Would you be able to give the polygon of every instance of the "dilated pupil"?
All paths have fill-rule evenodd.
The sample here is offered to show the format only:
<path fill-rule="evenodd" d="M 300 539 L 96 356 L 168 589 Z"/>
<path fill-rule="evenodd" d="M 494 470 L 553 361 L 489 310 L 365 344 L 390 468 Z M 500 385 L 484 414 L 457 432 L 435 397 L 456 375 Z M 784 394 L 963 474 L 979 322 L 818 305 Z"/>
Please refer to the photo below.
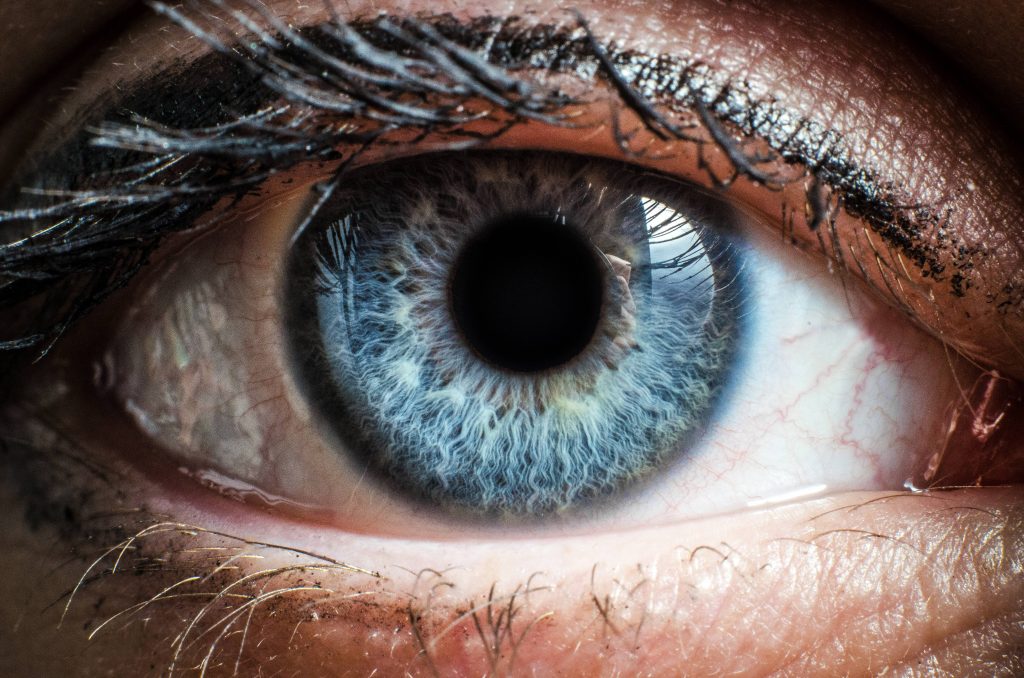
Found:
<path fill-rule="evenodd" d="M 451 281 L 451 302 L 454 319 L 469 345 L 486 360 L 505 369 L 521 372 L 541 371 L 563 365 L 582 352 L 593 339 L 601 314 L 604 295 L 604 275 L 594 248 L 576 229 L 545 216 L 512 215 L 492 223 L 466 245 L 456 260 Z"/>

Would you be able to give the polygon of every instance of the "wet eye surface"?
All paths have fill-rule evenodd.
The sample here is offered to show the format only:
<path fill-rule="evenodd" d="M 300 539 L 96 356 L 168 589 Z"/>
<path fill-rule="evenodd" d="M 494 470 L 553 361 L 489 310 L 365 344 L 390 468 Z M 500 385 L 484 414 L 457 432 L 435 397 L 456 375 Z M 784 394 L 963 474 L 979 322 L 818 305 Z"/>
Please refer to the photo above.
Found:
<path fill-rule="evenodd" d="M 158 25 L 179 62 L 152 56 L 155 75 L 117 85 L 124 94 L 111 108 L 101 70 L 65 108 L 73 113 L 27 158 L 0 220 L 13 236 L 0 252 L 5 351 L 17 351 L 3 404 L 4 454 L 15 480 L 5 492 L 13 556 L 3 590 L 39 612 L 27 625 L 70 649 L 21 663 L 51 669 L 76 651 L 99 669 L 121 663 L 145 674 L 246 675 L 277 669 L 317 675 L 604 673 L 864 673 L 864 667 L 989 666 L 1013 676 L 1020 629 L 1020 284 L 1018 235 L 1005 218 L 1021 208 L 1016 165 L 978 113 L 958 102 L 892 35 L 852 10 L 835 32 L 826 8 L 690 5 L 616 24 L 601 5 L 555 15 L 526 6 L 509 18 L 460 9 L 452 15 L 326 14 L 317 9 L 213 2 L 185 10 L 157 4 Z M 34 561 L 62 563 L 37 600 L 25 584 Z M 913 96 L 875 97 L 889 78 L 907 85 Z"/>
<path fill-rule="evenodd" d="M 102 364 L 104 386 L 156 444 L 176 450 L 195 472 L 213 470 L 274 494 L 341 512 L 344 491 L 318 489 L 306 467 L 318 470 L 333 462 L 364 483 L 367 470 L 408 501 L 419 501 L 424 509 L 499 523 L 624 501 L 626 492 L 692 452 L 706 431 L 735 364 L 742 331 L 744 254 L 734 209 L 694 187 L 636 167 L 580 156 L 531 152 L 427 154 L 369 166 L 352 174 L 283 253 L 273 246 L 224 247 L 215 239 L 182 255 L 211 265 L 175 267 L 144 288 Z M 231 361 L 251 341 L 281 347 L 273 361 L 305 397 L 294 407 L 262 407 L 245 396 L 259 376 L 207 367 Z M 283 260 L 280 288 L 264 323 L 245 323 L 244 318 L 261 315 L 244 301 L 275 285 L 272 271 L 259 272 L 258 259 Z M 306 406 L 319 426 L 281 440 Z M 244 259 L 239 268 L 215 265 L 234 250 Z M 330 450 L 319 456 L 300 440 L 318 439 Z M 252 231 L 276 223 L 273 216 L 255 220 Z M 283 480 L 285 463 L 304 479 Z"/>
<path fill-rule="evenodd" d="M 660 200 L 686 200 L 682 187 L 618 166 L 580 158 L 529 154 L 427 157 L 375 170 L 346 186 L 325 214 L 326 224 L 314 223 L 301 237 L 292 256 L 288 295 L 299 311 L 288 320 L 308 388 L 345 447 L 410 494 L 438 504 L 481 514 L 537 515 L 560 510 L 622 490 L 681 453 L 703 424 L 726 380 L 739 330 L 737 263 L 729 260 L 722 219 L 691 196 L 690 204 L 673 208 Z M 306 318 L 316 318 L 314 329 L 303 327 Z"/>
<path fill-rule="evenodd" d="M 984 405 L 966 409 L 985 422 L 1004 418 L 1016 395 L 1012 382 L 957 359 L 898 315 L 765 233 L 763 224 L 719 195 L 651 170 L 586 156 L 521 151 L 424 154 L 366 166 L 353 173 L 299 232 L 305 189 L 268 210 L 266 195 L 238 207 L 242 221 L 186 246 L 140 279 L 115 331 L 94 356 L 100 398 L 127 421 L 134 443 L 170 460 L 166 473 L 182 473 L 227 496 L 350 529 L 409 536 L 560 529 L 572 532 L 665 523 L 848 490 L 894 490 L 977 479 L 979 460 L 1012 434 L 996 425 L 994 440 L 951 436 L 948 408 L 969 384 L 972 400 L 991 392 Z M 939 470 L 933 453 L 949 447 Z"/>

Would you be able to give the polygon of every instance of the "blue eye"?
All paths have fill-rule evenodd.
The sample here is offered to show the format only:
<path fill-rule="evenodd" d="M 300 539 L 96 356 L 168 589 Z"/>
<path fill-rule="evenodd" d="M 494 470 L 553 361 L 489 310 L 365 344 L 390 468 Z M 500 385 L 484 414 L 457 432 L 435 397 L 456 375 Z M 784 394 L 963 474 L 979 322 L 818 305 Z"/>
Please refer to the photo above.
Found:
<path fill-rule="evenodd" d="M 82 326 L 92 381 L 80 379 L 164 465 L 228 496 L 356 530 L 408 535 L 443 526 L 433 515 L 531 519 L 565 513 L 572 530 L 591 519 L 666 522 L 850 489 L 916 487 L 925 442 L 950 430 L 937 403 L 961 397 L 966 378 L 933 369 L 951 362 L 942 347 L 856 289 L 857 279 L 956 346 L 949 318 L 977 305 L 982 268 L 974 269 L 961 217 L 910 191 L 919 184 L 865 150 L 858 129 L 889 129 L 872 121 L 836 127 L 809 96 L 787 101 L 763 96 L 761 85 L 683 54 L 632 51 L 598 40 L 581 16 L 569 25 L 441 16 L 426 22 L 392 17 L 292 28 L 260 12 L 274 30 L 249 43 L 202 29 L 177 10 L 160 7 L 213 52 L 127 91 L 130 115 L 97 102 L 96 121 L 48 155 L 24 200 L 0 219 L 30 223 L 37 233 L 4 249 L 7 299 L 52 292 L 59 301 L 0 340 L 0 349 L 46 350 L 93 306 L 120 288 L 116 328 L 97 321 Z M 204 103 L 226 81 L 241 110 Z M 965 308 L 939 312 L 934 301 L 943 290 Z M 936 244 L 925 236 L 940 222 L 950 224 Z M 721 189 L 714 200 L 683 181 Z M 232 13 L 247 34 L 252 21 Z"/>
<path fill-rule="evenodd" d="M 534 518 L 615 496 L 685 453 L 713 413 L 737 356 L 741 325 L 740 253 L 732 245 L 728 208 L 692 188 L 624 165 L 570 155 L 521 152 L 428 155 L 372 167 L 353 176 L 298 238 L 291 252 L 287 277 L 288 336 L 309 399 L 344 451 L 407 497 L 459 514 Z"/>

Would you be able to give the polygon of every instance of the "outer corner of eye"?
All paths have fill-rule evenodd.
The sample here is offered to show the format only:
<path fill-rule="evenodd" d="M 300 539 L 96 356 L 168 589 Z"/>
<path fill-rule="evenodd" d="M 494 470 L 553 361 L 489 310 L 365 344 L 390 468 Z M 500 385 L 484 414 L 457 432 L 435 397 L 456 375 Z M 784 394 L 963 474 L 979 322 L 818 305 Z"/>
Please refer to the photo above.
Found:
<path fill-rule="evenodd" d="M 162 273 L 140 283 L 140 298 L 105 350 L 113 394 L 139 430 L 191 478 L 236 499 L 354 531 L 410 536 L 607 529 L 674 522 L 813 498 L 841 491 L 899 489 L 936 479 L 932 452 L 942 446 L 967 367 L 951 371 L 944 348 L 881 305 L 844 287 L 822 267 L 769 238 L 725 198 L 622 163 L 567 154 L 507 150 L 425 154 L 366 166 L 353 172 L 311 216 L 286 203 L 247 219 L 244 233 L 226 227 L 187 246 Z M 942 466 L 946 474 L 977 447 L 964 440 Z M 306 226 L 292 235 L 281 220 Z"/>

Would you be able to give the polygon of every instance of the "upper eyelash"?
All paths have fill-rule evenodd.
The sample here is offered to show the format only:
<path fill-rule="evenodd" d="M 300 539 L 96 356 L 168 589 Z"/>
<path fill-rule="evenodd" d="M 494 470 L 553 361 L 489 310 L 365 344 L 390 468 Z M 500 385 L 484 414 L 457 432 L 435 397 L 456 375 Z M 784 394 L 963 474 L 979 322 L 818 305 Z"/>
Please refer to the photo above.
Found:
<path fill-rule="evenodd" d="M 480 17 L 465 24 L 449 15 L 421 19 L 384 17 L 368 22 L 333 21 L 313 29 L 293 30 L 256 1 L 248 3 L 265 25 L 217 0 L 207 4 L 227 12 L 258 41 L 230 43 L 177 10 L 157 1 L 150 5 L 207 43 L 221 60 L 249 85 L 248 103 L 259 102 L 253 110 L 234 110 L 222 121 L 165 126 L 129 110 L 126 123 L 107 120 L 89 129 L 43 162 L 36 176 L 49 181 L 64 176 L 47 168 L 66 167 L 69 155 L 85 164 L 82 190 L 59 186 L 19 195 L 18 202 L 43 197 L 47 203 L 0 212 L 0 223 L 23 223 L 33 235 L 0 247 L 0 309 L 43 298 L 19 335 L 0 338 L 0 352 L 31 347 L 43 356 L 71 325 L 135 275 L 166 235 L 193 227 L 195 220 L 223 198 L 240 199 L 273 173 L 312 159 L 343 161 L 335 182 L 352 160 L 395 130 L 416 130 L 416 140 L 437 133 L 470 146 L 502 134 L 516 122 L 531 119 L 558 125 L 573 125 L 560 112 L 575 101 L 558 90 L 543 90 L 514 72 L 529 68 L 605 77 L 617 90 L 622 102 L 654 136 L 719 147 L 733 166 L 733 175 L 723 179 L 704 166 L 713 183 L 723 187 L 741 175 L 769 185 L 776 179 L 757 167 L 770 162 L 802 163 L 813 180 L 808 196 L 811 229 L 834 219 L 834 208 L 854 209 L 877 232 L 935 278 L 944 272 L 936 250 L 922 241 L 920 223 L 938 225 L 950 216 L 921 206 L 899 207 L 894 187 L 883 185 L 850 161 L 838 134 L 781 114 L 775 103 L 754 101 L 729 84 L 714 88 L 704 64 L 642 69 L 636 54 L 601 44 L 578 12 L 572 28 L 525 24 L 514 18 Z M 669 89 L 696 113 L 709 138 L 701 139 L 665 117 L 645 91 Z M 777 156 L 749 156 L 720 126 L 729 123 L 748 135 L 766 138 Z M 643 155 L 630 148 L 631 135 L 621 129 L 616 115 L 612 127 L 623 153 Z M 471 134 L 462 128 L 468 121 L 490 120 L 494 131 Z M 641 89 L 627 73 L 638 70 L 648 79 Z M 963 277 L 953 274 L 953 292 L 962 294 Z M 482 100 L 499 109 L 480 110 L 469 105 Z M 315 41 L 330 42 L 337 57 Z M 89 172 L 90 161 L 105 168 Z M 318 206 L 332 189 L 327 183 Z"/>
<path fill-rule="evenodd" d="M 274 173 L 308 159 L 343 159 L 338 145 L 358 143 L 358 150 L 347 155 L 348 160 L 390 131 L 416 129 L 421 133 L 455 133 L 471 119 L 459 108 L 489 87 L 492 101 L 500 97 L 503 113 L 513 119 L 527 118 L 558 122 L 556 112 L 569 102 L 563 95 L 540 96 L 529 83 L 474 62 L 466 49 L 450 41 L 410 42 L 399 31 L 415 30 L 433 35 L 433 28 L 411 18 L 401 24 L 382 17 L 372 27 L 388 33 L 420 60 L 391 58 L 348 26 L 337 29 L 365 58 L 361 75 L 376 73 L 378 82 L 335 83 L 335 105 L 328 107 L 325 97 L 314 99 L 304 78 L 324 82 L 323 53 L 307 39 L 282 25 L 291 40 L 262 33 L 260 43 L 273 48 L 256 50 L 242 57 L 174 9 L 157 3 L 156 9 L 193 30 L 219 53 L 234 55 L 233 63 L 251 74 L 253 86 L 269 90 L 259 99 L 271 99 L 274 92 L 290 104 L 238 115 L 223 123 L 193 128 L 172 128 L 130 113 L 128 123 L 104 122 L 90 129 L 89 146 L 120 156 L 116 170 L 88 177 L 97 187 L 80 190 L 57 188 L 23 192 L 22 198 L 38 196 L 57 198 L 55 203 L 0 212 L 0 223 L 53 221 L 26 238 L 0 247 L 0 307 L 12 307 L 45 293 L 44 309 L 53 319 L 35 319 L 36 331 L 0 341 L 0 351 L 39 347 L 44 355 L 74 322 L 134 276 L 166 234 L 191 227 L 193 219 L 226 196 L 240 197 Z M 411 93 L 450 97 L 450 101 L 415 108 L 390 102 L 386 95 Z M 369 120 L 379 126 L 369 131 L 337 121 L 341 118 Z M 287 49 L 312 58 L 307 62 L 279 58 Z M 332 120 L 320 121 L 315 113 L 330 113 Z M 446 67 L 428 72 L 429 61 Z M 68 294 L 67 283 L 73 282 L 77 294 Z M 499 86 L 514 96 L 501 96 Z M 81 152 L 82 140 L 71 152 Z M 39 175 L 48 177 L 45 163 Z M 322 69 L 301 71 L 317 64 Z"/>

